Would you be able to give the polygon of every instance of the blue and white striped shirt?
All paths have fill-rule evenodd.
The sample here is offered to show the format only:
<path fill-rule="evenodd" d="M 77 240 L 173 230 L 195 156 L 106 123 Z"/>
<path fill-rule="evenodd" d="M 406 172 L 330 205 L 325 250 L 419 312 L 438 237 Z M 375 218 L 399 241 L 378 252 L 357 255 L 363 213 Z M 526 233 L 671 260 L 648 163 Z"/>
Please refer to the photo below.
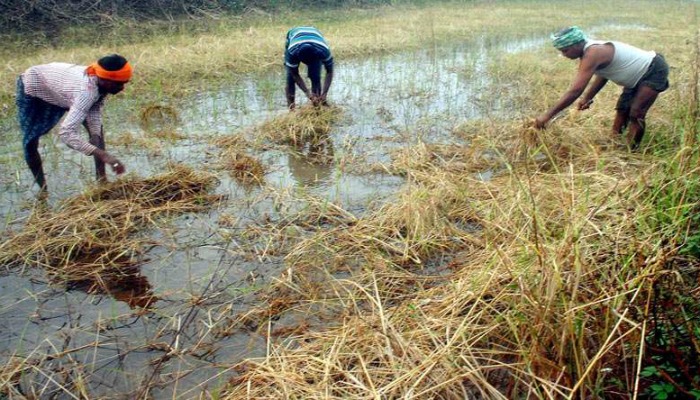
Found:
<path fill-rule="evenodd" d="M 306 45 L 314 47 L 316 51 L 315 53 L 321 56 L 320 61 L 327 66 L 332 66 L 332 57 L 328 43 L 317 28 L 308 26 L 299 26 L 291 29 L 287 32 L 285 50 L 285 65 L 291 68 L 298 68 L 300 60 L 297 53 L 301 46 Z"/>

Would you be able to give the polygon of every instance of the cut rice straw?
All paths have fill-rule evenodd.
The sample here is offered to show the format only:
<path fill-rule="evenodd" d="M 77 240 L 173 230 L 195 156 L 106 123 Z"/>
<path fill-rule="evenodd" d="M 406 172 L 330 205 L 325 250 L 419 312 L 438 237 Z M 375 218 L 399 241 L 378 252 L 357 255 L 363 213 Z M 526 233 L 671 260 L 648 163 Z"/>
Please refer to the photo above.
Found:
<path fill-rule="evenodd" d="M 131 175 L 112 183 L 90 189 L 86 193 L 67 200 L 54 211 L 38 209 L 28 220 L 21 232 L 12 235 L 0 245 L 0 264 L 10 267 L 40 267 L 52 275 L 70 281 L 78 281 L 88 279 L 99 280 L 104 274 L 119 273 L 119 268 L 134 265 L 134 258 L 142 251 L 147 239 L 135 237 L 136 233 L 154 226 L 156 217 L 203 210 L 219 198 L 208 193 L 215 181 L 213 175 L 194 171 L 187 166 L 174 165 L 169 173 L 143 179 Z"/>
<path fill-rule="evenodd" d="M 327 106 L 315 107 L 311 105 L 305 105 L 293 111 L 272 119 L 265 122 L 257 128 L 258 134 L 270 141 L 274 143 L 292 145 L 299 147 L 309 143 L 313 144 L 324 139 L 329 133 L 334 124 L 339 121 L 341 114 L 341 109 L 333 106 Z"/>

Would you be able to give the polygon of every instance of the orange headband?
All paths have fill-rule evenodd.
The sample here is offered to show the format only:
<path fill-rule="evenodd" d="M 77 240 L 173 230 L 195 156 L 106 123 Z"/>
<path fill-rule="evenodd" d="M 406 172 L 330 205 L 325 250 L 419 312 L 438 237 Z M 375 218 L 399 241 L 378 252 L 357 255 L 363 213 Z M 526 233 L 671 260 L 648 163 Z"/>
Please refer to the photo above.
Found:
<path fill-rule="evenodd" d="M 101 78 L 113 81 L 120 82 L 127 82 L 131 79 L 132 73 L 132 69 L 131 65 L 127 62 L 120 70 L 114 71 L 109 71 L 100 66 L 97 62 L 96 62 L 89 65 L 86 71 L 88 75 L 95 75 Z"/>

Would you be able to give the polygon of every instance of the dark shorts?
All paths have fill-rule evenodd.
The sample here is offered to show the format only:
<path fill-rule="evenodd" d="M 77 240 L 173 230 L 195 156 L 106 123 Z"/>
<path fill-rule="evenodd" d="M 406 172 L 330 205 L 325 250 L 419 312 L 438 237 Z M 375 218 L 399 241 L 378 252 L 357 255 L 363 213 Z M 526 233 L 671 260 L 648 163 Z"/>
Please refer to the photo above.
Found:
<path fill-rule="evenodd" d="M 660 93 L 668 89 L 669 85 L 668 77 L 669 71 L 669 67 L 664 58 L 661 54 L 657 54 L 653 59 L 647 70 L 635 87 L 631 88 L 624 88 L 619 98 L 616 106 L 616 110 L 621 110 L 626 111 L 631 108 L 631 104 L 638 90 L 642 86 L 646 86 Z"/>

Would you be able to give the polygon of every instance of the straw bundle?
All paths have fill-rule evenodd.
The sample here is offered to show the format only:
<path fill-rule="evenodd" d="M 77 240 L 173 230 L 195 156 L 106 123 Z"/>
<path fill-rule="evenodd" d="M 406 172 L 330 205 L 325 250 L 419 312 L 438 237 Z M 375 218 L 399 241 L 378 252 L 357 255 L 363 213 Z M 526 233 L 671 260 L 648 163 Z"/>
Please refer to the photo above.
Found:
<path fill-rule="evenodd" d="M 265 167 L 260 161 L 253 157 L 230 148 L 223 151 L 220 156 L 220 166 L 229 172 L 229 174 L 239 182 L 243 184 L 251 184 L 253 183 L 260 184 L 264 183 Z"/>
<path fill-rule="evenodd" d="M 324 139 L 329 133 L 333 125 L 339 121 L 341 114 L 341 109 L 337 107 L 315 107 L 311 105 L 307 105 L 299 108 L 293 111 L 267 121 L 257 128 L 258 133 L 269 140 L 275 143 L 293 145 L 298 147 L 302 147 L 307 144 L 314 144 Z"/>
<path fill-rule="evenodd" d="M 142 128 L 146 130 L 152 130 L 157 128 L 170 127 L 177 125 L 179 122 L 179 117 L 177 112 L 172 106 L 156 105 L 148 105 L 142 109 L 139 118 L 139 122 Z"/>
<path fill-rule="evenodd" d="M 154 226 L 155 217 L 201 210 L 217 198 L 207 193 L 215 181 L 212 175 L 195 172 L 187 166 L 172 166 L 171 171 L 162 175 L 144 179 L 133 176 L 90 190 L 61 204 L 56 211 L 47 211 L 35 214 L 29 219 L 22 232 L 12 235 L 0 245 L 0 264 L 7 266 L 41 267 L 51 274 L 73 281 L 99 278 L 102 274 L 119 273 L 119 268 L 133 265 L 135 256 L 142 251 L 145 240 L 134 236 L 138 231 Z"/>

